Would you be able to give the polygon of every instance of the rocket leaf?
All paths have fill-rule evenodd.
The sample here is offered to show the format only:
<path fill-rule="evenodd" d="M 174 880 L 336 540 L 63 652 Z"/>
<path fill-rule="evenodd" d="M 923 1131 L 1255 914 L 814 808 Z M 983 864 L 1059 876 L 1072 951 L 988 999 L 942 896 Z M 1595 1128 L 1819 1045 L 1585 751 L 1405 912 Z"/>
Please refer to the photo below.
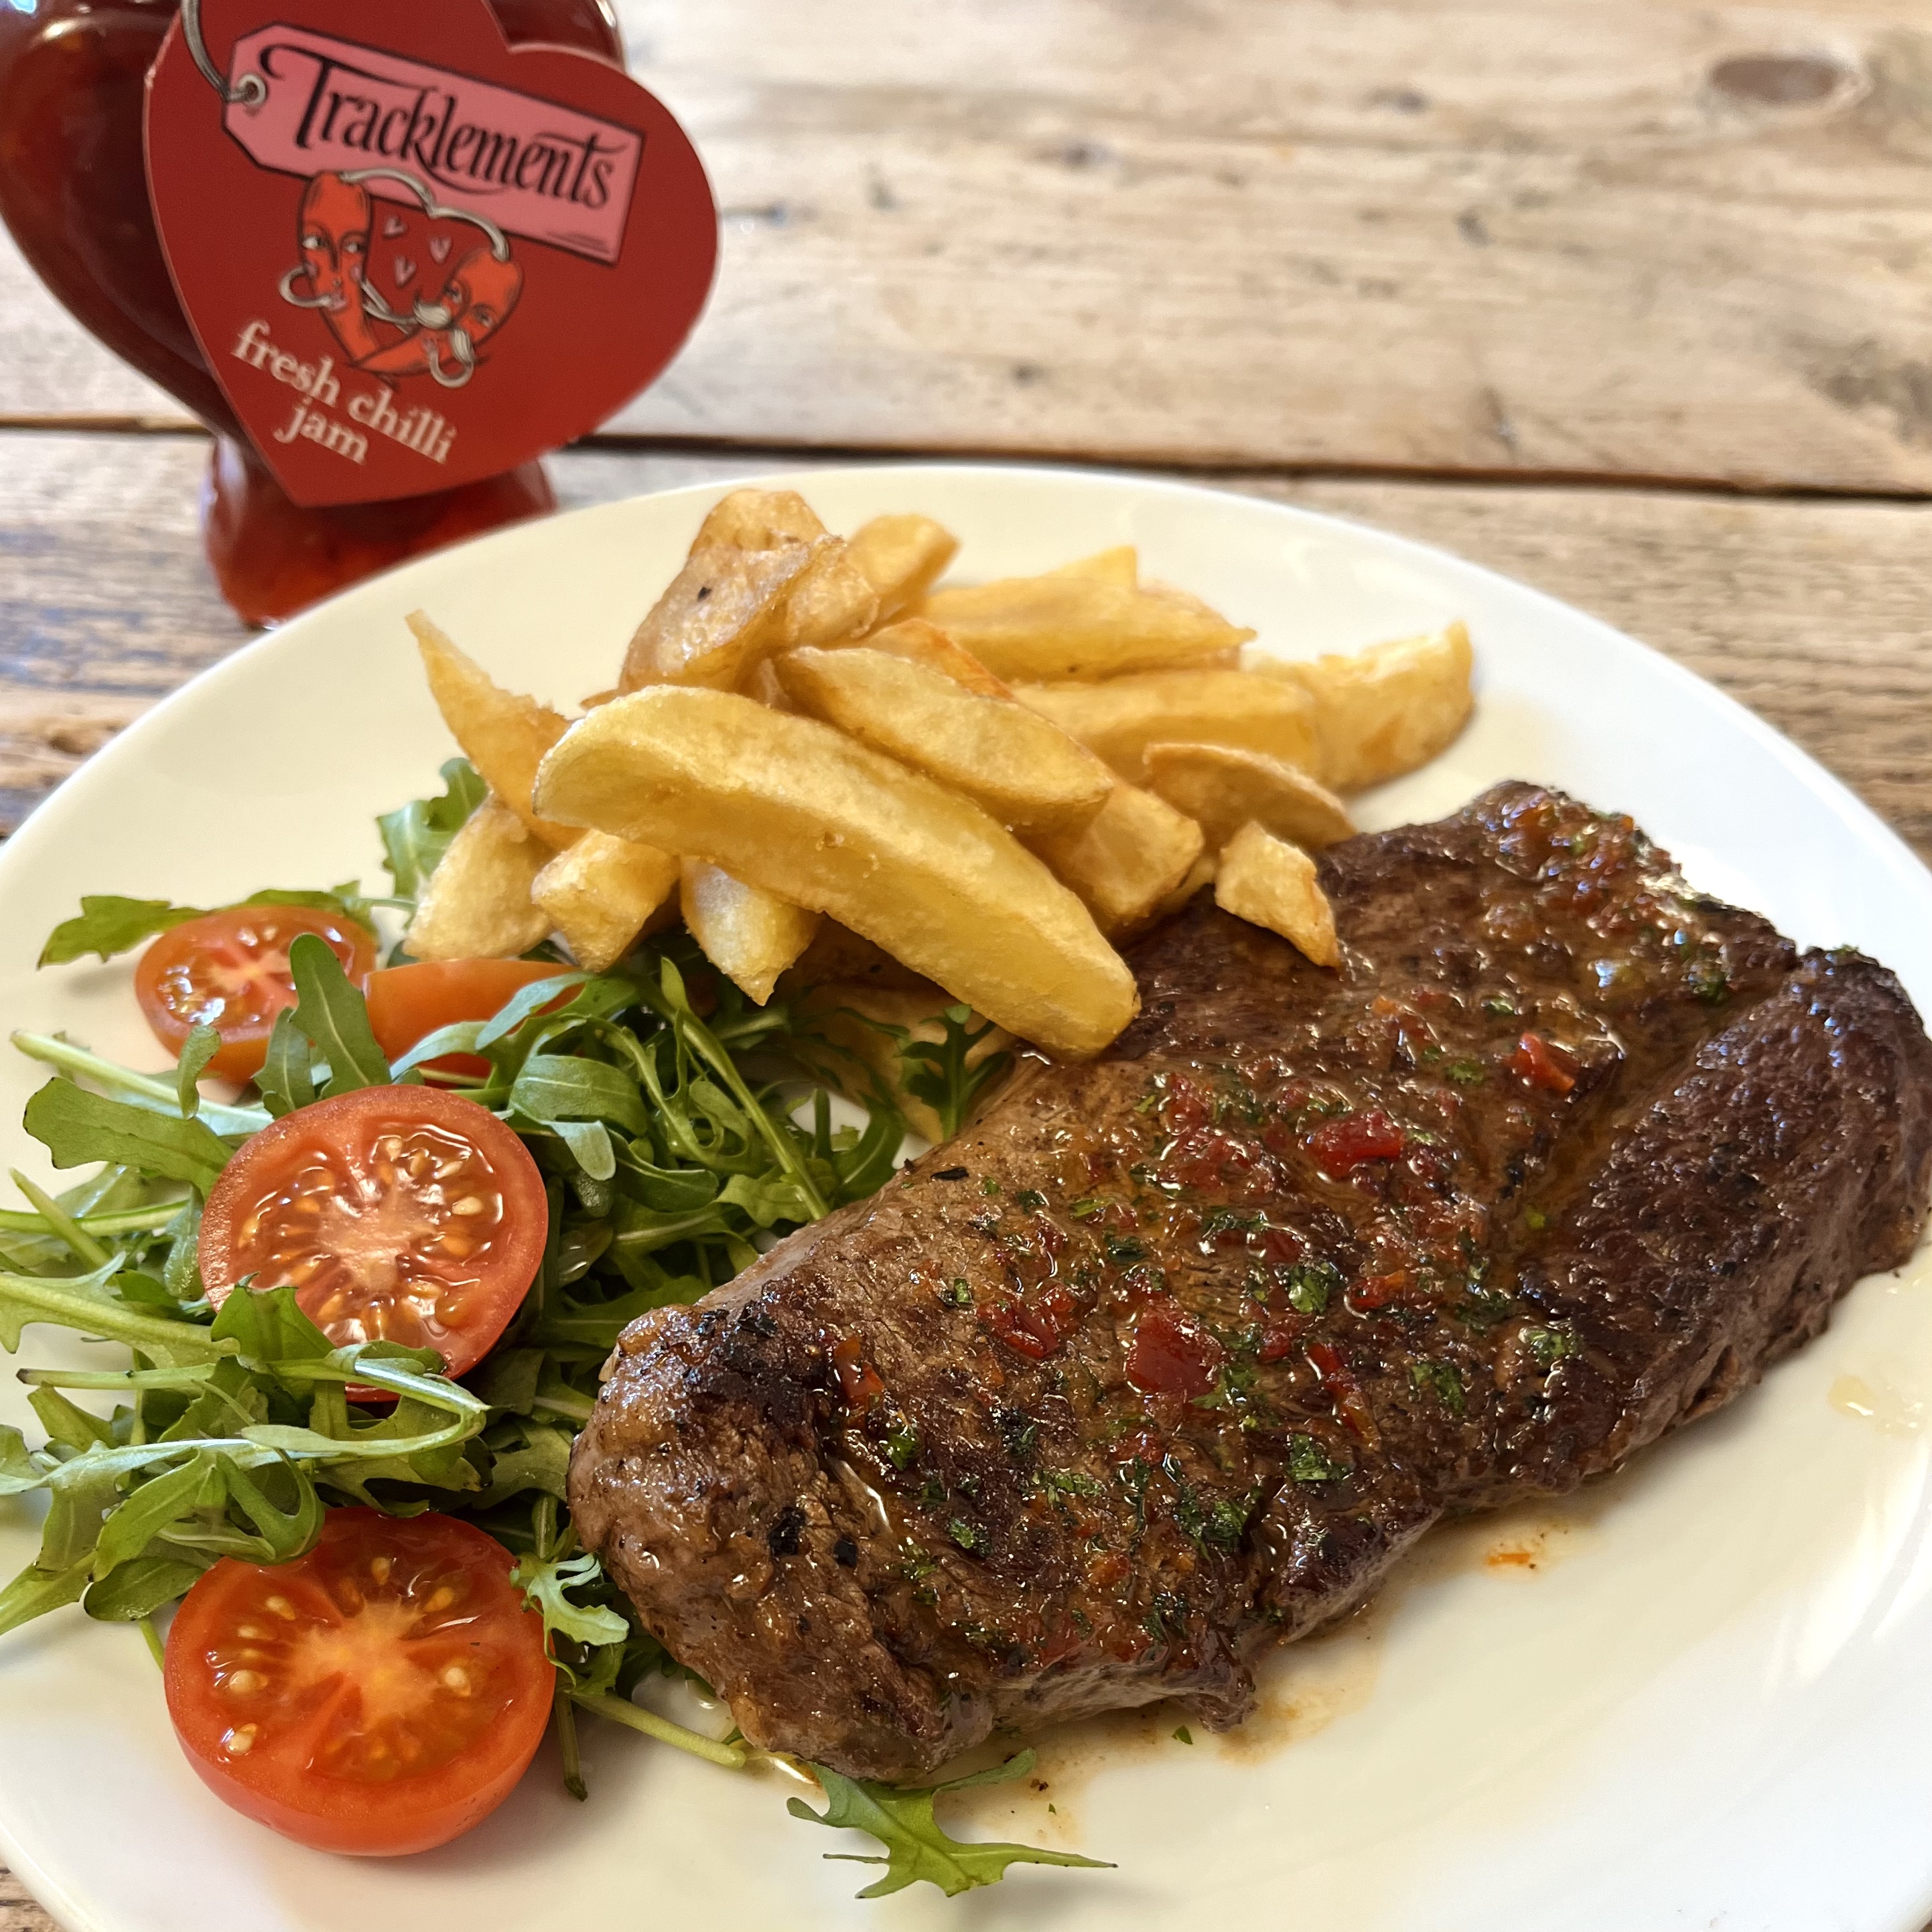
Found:
<path fill-rule="evenodd" d="M 828 1852 L 826 1857 L 887 1866 L 885 1875 L 856 1894 L 860 1899 L 884 1896 L 920 1882 L 932 1882 L 948 1896 L 998 1882 L 1015 1862 L 1108 1869 L 1105 1861 L 1009 1843 L 964 1843 L 950 1838 L 933 1815 L 935 1798 L 946 1792 L 1020 1778 L 1032 1770 L 1036 1755 L 1030 1749 L 988 1771 L 931 1787 L 911 1789 L 849 1778 L 815 1764 L 811 1767 L 830 1801 L 825 1813 L 817 1813 L 799 1798 L 789 1800 L 788 1809 L 796 1817 L 834 1828 L 862 1829 L 885 1846 L 886 1857 Z"/>

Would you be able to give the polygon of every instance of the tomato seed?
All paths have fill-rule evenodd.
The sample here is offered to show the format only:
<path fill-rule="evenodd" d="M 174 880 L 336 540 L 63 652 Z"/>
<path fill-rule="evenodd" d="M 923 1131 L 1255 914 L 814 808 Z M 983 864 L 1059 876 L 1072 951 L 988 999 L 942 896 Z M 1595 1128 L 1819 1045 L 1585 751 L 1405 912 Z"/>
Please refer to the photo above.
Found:
<path fill-rule="evenodd" d="M 263 1673 L 246 1668 L 232 1672 L 224 1687 L 236 1695 L 250 1695 L 266 1688 L 268 1679 Z"/>
<path fill-rule="evenodd" d="M 371 1576 L 378 1586 L 386 1586 L 392 1572 L 392 1560 L 387 1555 L 378 1555 L 372 1558 L 369 1567 Z"/>
<path fill-rule="evenodd" d="M 285 1620 L 294 1620 L 296 1613 L 292 1606 L 286 1598 L 280 1595 L 274 1595 L 266 1599 L 266 1606 L 272 1613 Z"/>
<path fill-rule="evenodd" d="M 246 1755 L 252 1748 L 258 1734 L 258 1727 L 253 1723 L 227 1731 L 223 1739 L 223 1748 L 230 1754 L 238 1756 Z"/>

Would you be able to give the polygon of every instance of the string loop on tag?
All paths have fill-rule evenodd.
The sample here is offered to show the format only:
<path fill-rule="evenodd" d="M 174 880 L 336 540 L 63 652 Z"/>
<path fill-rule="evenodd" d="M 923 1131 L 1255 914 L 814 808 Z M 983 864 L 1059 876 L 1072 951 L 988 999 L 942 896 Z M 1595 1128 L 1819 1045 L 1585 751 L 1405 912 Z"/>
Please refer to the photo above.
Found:
<path fill-rule="evenodd" d="M 232 87 L 212 62 L 202 35 L 200 19 L 200 0 L 181 0 L 180 14 L 184 41 L 198 70 L 225 102 L 239 104 L 249 109 L 260 106 L 267 98 L 267 86 L 260 74 L 246 74 Z"/>

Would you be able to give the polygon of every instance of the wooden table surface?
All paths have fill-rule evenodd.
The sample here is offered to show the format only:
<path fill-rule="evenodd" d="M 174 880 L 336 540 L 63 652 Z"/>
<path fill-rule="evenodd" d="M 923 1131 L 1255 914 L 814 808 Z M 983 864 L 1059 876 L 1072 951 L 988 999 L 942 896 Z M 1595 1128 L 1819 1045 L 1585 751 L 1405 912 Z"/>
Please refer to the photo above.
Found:
<path fill-rule="evenodd" d="M 555 466 L 572 503 L 798 462 L 935 452 L 1147 467 L 1356 517 L 1459 550 L 1604 616 L 1710 676 L 1794 737 L 1932 856 L 1932 18 L 1919 0 L 620 0 L 632 68 L 680 115 L 704 153 L 724 213 L 721 274 L 707 316 L 656 388 Z M 178 406 L 86 338 L 0 242 L 0 830 L 146 706 L 244 641 L 200 560 L 193 496 L 207 447 Z M 50 1924 L 0 1872 L 0 1932 L 46 1932 Z"/>

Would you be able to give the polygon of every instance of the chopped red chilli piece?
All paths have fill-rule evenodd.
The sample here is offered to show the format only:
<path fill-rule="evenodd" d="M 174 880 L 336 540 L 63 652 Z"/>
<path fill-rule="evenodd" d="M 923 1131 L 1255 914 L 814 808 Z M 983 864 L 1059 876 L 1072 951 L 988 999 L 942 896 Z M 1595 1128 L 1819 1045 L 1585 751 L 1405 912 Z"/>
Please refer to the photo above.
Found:
<path fill-rule="evenodd" d="M 1402 1300 L 1414 1285 L 1414 1278 L 1412 1270 L 1397 1269 L 1391 1272 L 1366 1279 L 1357 1285 L 1351 1292 L 1348 1299 L 1360 1309 L 1372 1310 L 1390 1306 Z"/>
<path fill-rule="evenodd" d="M 1258 1350 L 1258 1358 L 1263 1364 L 1272 1364 L 1283 1359 L 1293 1351 L 1307 1324 L 1304 1319 L 1293 1316 L 1274 1318 L 1264 1326 Z"/>
<path fill-rule="evenodd" d="M 1058 1350 L 1078 1322 L 1078 1305 L 1065 1288 L 1051 1281 L 1022 1296 L 1011 1296 L 994 1305 L 986 1314 L 987 1323 L 1000 1340 L 1016 1352 L 1034 1360 L 1043 1360 Z"/>
<path fill-rule="evenodd" d="M 1337 1413 L 1367 1448 L 1378 1447 L 1379 1434 L 1372 1412 L 1354 1378 L 1333 1345 L 1318 1340 L 1308 1345 L 1306 1356 L 1330 1395 Z"/>
<path fill-rule="evenodd" d="M 1566 1064 L 1568 1056 L 1534 1031 L 1522 1035 L 1517 1048 L 1508 1057 L 1507 1064 L 1511 1070 L 1529 1084 L 1562 1095 L 1567 1094 L 1575 1087 L 1575 1076 Z"/>
<path fill-rule="evenodd" d="M 1128 1382 L 1142 1394 L 1191 1398 L 1205 1394 L 1214 1388 L 1225 1352 L 1220 1343 L 1184 1313 L 1164 1300 L 1155 1300 L 1144 1308 L 1136 1321 L 1125 1367 Z"/>
<path fill-rule="evenodd" d="M 875 1370 L 862 1359 L 862 1344 L 857 1337 L 845 1336 L 834 1341 L 830 1354 L 838 1378 L 844 1398 L 850 1407 L 862 1413 L 884 1393 L 884 1383 Z"/>
<path fill-rule="evenodd" d="M 1343 1178 L 1356 1168 L 1372 1160 L 1394 1159 L 1401 1154 L 1406 1143 L 1402 1130 L 1380 1109 L 1371 1109 L 1326 1122 L 1309 1138 L 1309 1148 L 1323 1173 L 1331 1178 Z"/>

